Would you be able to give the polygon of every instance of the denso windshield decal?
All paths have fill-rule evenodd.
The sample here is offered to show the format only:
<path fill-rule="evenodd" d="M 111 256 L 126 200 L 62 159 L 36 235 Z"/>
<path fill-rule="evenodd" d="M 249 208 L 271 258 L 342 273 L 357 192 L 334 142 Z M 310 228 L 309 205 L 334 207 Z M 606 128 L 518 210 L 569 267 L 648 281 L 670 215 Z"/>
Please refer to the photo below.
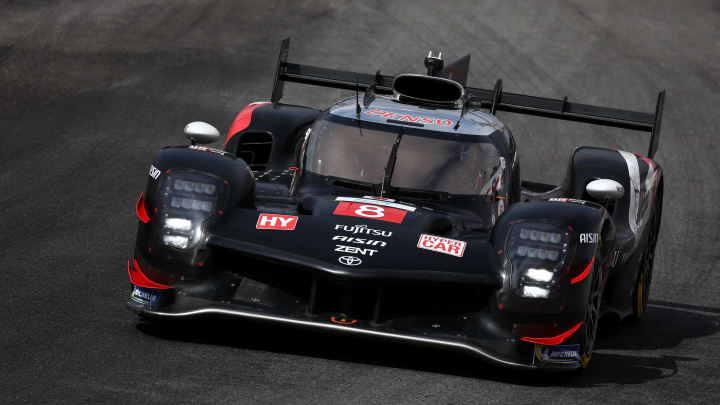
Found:
<path fill-rule="evenodd" d="M 365 218 L 396 223 L 401 223 L 408 211 L 376 205 L 348 202 L 340 202 L 333 213 L 335 215 L 339 215 Z"/>
<path fill-rule="evenodd" d="M 406 121 L 412 123 L 416 123 L 428 125 L 452 126 L 454 122 L 448 119 L 444 119 L 429 117 L 416 116 L 405 114 L 398 113 L 377 109 L 371 109 L 373 110 L 366 111 L 365 114 L 372 115 L 376 115 L 381 116 L 388 119 L 393 119 L 399 121 Z"/>
<path fill-rule="evenodd" d="M 362 198 L 352 197 L 337 197 L 334 201 L 342 201 L 349 202 L 362 203 L 385 206 L 399 209 L 411 212 L 415 212 L 416 207 L 409 205 L 397 203 L 393 202 L 396 200 L 388 199 L 383 199 L 366 196 Z"/>

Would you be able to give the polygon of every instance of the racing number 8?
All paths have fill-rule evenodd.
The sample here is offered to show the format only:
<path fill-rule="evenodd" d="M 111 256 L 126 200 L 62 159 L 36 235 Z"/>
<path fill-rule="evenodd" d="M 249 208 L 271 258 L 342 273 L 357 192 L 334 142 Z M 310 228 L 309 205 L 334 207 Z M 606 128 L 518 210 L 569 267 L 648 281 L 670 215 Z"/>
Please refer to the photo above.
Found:
<path fill-rule="evenodd" d="M 361 205 L 358 209 L 353 212 L 358 215 L 363 217 L 374 218 L 380 218 L 385 216 L 383 207 L 371 205 Z"/>
<path fill-rule="evenodd" d="M 338 204 L 333 213 L 335 215 L 341 215 L 353 217 L 358 217 L 382 221 L 397 223 L 402 223 L 407 213 L 407 211 L 395 208 L 380 206 L 368 203 L 368 204 L 352 202 L 347 202 L 343 201 Z"/>

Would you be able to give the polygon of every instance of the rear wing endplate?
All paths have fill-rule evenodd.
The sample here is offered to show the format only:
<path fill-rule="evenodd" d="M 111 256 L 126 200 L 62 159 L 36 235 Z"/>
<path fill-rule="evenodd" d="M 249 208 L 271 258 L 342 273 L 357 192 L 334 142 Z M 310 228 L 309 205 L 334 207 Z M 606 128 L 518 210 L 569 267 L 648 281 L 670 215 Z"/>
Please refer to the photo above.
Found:
<path fill-rule="evenodd" d="M 465 87 L 469 103 L 475 107 L 486 107 L 490 109 L 491 114 L 502 111 L 549 118 L 648 132 L 651 134 L 647 156 L 653 158 L 658 149 L 665 93 L 664 89 L 659 93 L 654 114 L 590 105 L 567 101 L 567 97 L 560 99 L 553 99 L 502 92 L 502 82 L 499 78 L 493 90 Z M 298 64 L 287 62 L 290 39 L 282 40 L 271 101 L 275 103 L 279 102 L 283 95 L 284 82 L 291 82 L 347 90 L 365 89 L 375 84 L 375 93 L 393 95 L 392 84 L 395 76 L 381 75 L 379 70 L 374 74 L 359 73 Z"/>

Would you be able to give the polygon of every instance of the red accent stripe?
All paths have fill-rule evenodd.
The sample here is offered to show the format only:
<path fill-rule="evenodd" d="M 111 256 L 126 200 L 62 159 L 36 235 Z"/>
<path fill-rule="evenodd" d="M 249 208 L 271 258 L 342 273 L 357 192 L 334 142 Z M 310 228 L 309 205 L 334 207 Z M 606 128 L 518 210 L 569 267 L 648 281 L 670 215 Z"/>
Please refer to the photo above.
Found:
<path fill-rule="evenodd" d="M 143 193 L 141 193 L 139 198 L 136 204 L 136 213 L 140 221 L 144 223 L 148 223 L 150 221 L 150 217 L 147 214 L 144 202 Z"/>
<path fill-rule="evenodd" d="M 521 337 L 521 340 L 533 343 L 541 344 L 546 345 L 558 345 L 562 343 L 562 342 L 569 337 L 579 329 L 583 322 L 581 321 L 576 325 L 569 330 L 559 335 L 552 337 L 541 338 L 525 337 Z"/>
<path fill-rule="evenodd" d="M 142 271 L 136 259 L 132 258 L 133 266 L 130 265 L 130 261 L 127 262 L 127 268 L 129 277 L 132 284 L 136 286 L 149 288 L 160 289 L 171 289 L 172 287 L 157 283 L 149 279 Z"/>
<path fill-rule="evenodd" d="M 656 171 L 657 170 L 657 166 L 655 162 L 651 159 L 648 158 L 641 155 L 635 154 L 636 156 L 637 157 L 644 161 Z"/>
<path fill-rule="evenodd" d="M 239 112 L 229 130 L 226 139 L 224 146 L 228 146 L 227 145 L 232 137 L 241 131 L 245 129 L 250 125 L 252 117 L 252 113 L 256 108 L 272 103 L 266 102 L 262 103 L 250 104 L 246 106 Z"/>
<path fill-rule="evenodd" d="M 571 280 L 571 284 L 573 284 L 581 281 L 588 276 L 594 262 L 594 255 L 590 262 L 586 267 L 583 272 Z"/>

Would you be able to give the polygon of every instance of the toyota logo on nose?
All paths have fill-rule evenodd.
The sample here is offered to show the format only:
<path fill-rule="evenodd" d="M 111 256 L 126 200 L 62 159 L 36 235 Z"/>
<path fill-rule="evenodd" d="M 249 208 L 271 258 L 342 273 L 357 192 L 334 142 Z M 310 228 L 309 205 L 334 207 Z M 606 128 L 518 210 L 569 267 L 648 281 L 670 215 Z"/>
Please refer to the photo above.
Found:
<path fill-rule="evenodd" d="M 361 259 L 358 258 L 353 256 L 342 256 L 338 259 L 341 264 L 342 264 L 350 266 L 354 266 L 358 265 L 362 263 Z"/>

